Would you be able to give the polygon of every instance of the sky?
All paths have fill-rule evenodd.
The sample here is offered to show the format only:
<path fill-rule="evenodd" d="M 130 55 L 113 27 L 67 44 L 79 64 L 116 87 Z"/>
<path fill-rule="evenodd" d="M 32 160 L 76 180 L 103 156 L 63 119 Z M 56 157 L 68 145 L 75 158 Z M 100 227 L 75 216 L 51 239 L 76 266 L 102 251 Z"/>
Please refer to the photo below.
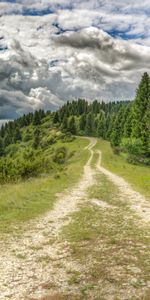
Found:
<path fill-rule="evenodd" d="M 91 0 L 87 1 L 75 0 L 10 0 L 8 1 L 0 1 L 0 119 L 11 119 L 16 118 L 25 113 L 41 108 L 55 110 L 68 100 L 80 98 L 84 98 L 91 102 L 95 99 L 101 101 L 112 101 L 134 99 L 136 88 L 140 80 L 142 74 L 150 68 L 150 0 L 127 0 L 123 1 L 117 0 Z"/>

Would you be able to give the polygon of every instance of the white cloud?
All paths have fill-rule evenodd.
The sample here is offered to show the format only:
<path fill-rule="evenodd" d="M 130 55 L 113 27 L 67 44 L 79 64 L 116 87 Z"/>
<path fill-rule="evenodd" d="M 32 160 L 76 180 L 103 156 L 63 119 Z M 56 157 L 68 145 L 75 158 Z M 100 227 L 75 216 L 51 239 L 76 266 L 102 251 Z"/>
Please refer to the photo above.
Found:
<path fill-rule="evenodd" d="M 142 73 L 150 68 L 150 53 L 149 49 L 150 41 L 150 20 L 148 14 L 150 10 L 150 2 L 146 0 L 141 1 L 137 0 L 128 0 L 124 3 L 119 0 L 108 0 L 104 1 L 98 0 L 83 1 L 79 0 L 67 0 L 57 1 L 39 0 L 35 1 L 31 0 L 18 0 L 17 3 L 0 2 L 0 9 L 0 49 L 4 50 L 0 52 L 0 118 L 5 116 L 10 117 L 25 112 L 43 107 L 52 109 L 59 106 L 66 100 L 79 97 L 85 97 L 89 99 L 125 99 L 134 97 L 134 91 Z M 110 36 L 107 31 L 118 37 L 116 39 Z M 23 12 L 28 12 L 29 16 L 22 16 Z M 48 9 L 54 13 L 49 14 L 45 14 Z M 38 12 L 36 16 L 31 15 L 33 11 Z M 127 38 L 129 35 L 131 40 L 122 40 Z M 42 11 L 45 15 L 39 16 Z M 5 47 L 9 48 L 4 52 Z"/>

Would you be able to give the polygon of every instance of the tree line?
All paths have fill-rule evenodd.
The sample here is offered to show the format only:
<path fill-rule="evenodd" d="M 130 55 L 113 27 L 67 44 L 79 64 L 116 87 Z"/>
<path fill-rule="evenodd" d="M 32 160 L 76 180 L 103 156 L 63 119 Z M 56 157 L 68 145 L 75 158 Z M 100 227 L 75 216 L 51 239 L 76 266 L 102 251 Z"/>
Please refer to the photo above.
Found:
<path fill-rule="evenodd" d="M 5 148 L 11 144 L 14 144 L 22 141 L 22 134 L 21 129 L 28 126 L 32 124 L 32 125 L 37 126 L 41 124 L 43 118 L 48 114 L 44 112 L 45 111 L 40 109 L 39 111 L 35 111 L 34 113 L 30 113 L 26 115 L 25 114 L 21 117 L 13 121 L 10 121 L 6 123 L 7 124 L 1 126 L 0 133 L 0 156 L 3 156 L 5 153 Z M 37 140 L 39 135 L 38 131 L 39 130 L 35 128 L 34 134 L 35 138 L 35 144 L 37 144 Z M 28 139 L 28 136 L 26 135 L 25 141 L 29 140 Z"/>
<path fill-rule="evenodd" d="M 128 153 L 128 160 L 135 163 L 138 162 L 150 164 L 150 78 L 148 74 L 144 73 L 136 93 L 135 101 L 126 101 L 110 102 L 108 103 L 95 101 L 89 104 L 87 101 L 80 99 L 78 101 L 68 102 L 58 111 L 53 114 L 53 123 L 58 126 L 64 131 L 74 134 L 92 136 L 105 139 L 110 141 L 113 148 L 116 153 L 123 151 Z"/>
<path fill-rule="evenodd" d="M 39 143 L 39 131 L 38 127 L 46 117 L 52 127 L 53 126 L 57 128 L 66 134 L 93 136 L 110 141 L 111 145 L 116 153 L 122 151 L 128 153 L 128 160 L 132 162 L 139 162 L 147 164 L 150 164 L 150 78 L 148 74 L 144 73 L 136 93 L 135 101 L 121 101 L 104 103 L 106 102 L 99 102 L 96 100 L 91 103 L 83 99 L 79 99 L 76 101 L 68 102 L 61 107 L 58 111 L 54 112 L 47 111 L 46 113 L 42 110 L 36 111 L 23 116 L 16 120 L 9 122 L 1 127 L 0 134 L 0 156 L 4 156 L 6 147 L 11 144 L 16 143 L 22 140 L 22 128 L 32 125 L 35 129 L 33 132 L 33 148 L 37 148 Z M 25 140 L 28 140 L 28 134 L 26 134 Z"/>

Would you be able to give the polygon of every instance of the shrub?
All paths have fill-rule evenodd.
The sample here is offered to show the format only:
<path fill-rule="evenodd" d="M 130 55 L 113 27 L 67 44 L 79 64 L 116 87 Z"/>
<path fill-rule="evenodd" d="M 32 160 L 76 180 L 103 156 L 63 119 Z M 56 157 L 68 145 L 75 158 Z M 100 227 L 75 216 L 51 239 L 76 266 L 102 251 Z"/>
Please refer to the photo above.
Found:
<path fill-rule="evenodd" d="M 56 139 L 55 136 L 50 136 L 44 139 L 43 140 L 41 144 L 42 148 L 45 148 L 49 146 L 50 145 L 52 145 L 56 143 Z"/>
<path fill-rule="evenodd" d="M 23 142 L 27 142 L 31 140 L 32 139 L 32 135 L 28 132 L 24 135 L 23 140 Z"/>
<path fill-rule="evenodd" d="M 13 156 L 18 152 L 19 148 L 18 144 L 11 144 L 5 148 L 5 154 L 10 156 L 11 158 Z"/>
<path fill-rule="evenodd" d="M 136 156 L 140 156 L 142 152 L 142 141 L 140 139 L 134 138 L 124 138 L 123 140 L 122 138 L 121 147 L 124 151 L 129 153 L 131 155 Z"/>
<path fill-rule="evenodd" d="M 115 155 L 120 155 L 121 149 L 118 147 L 114 147 L 112 148 Z"/>
<path fill-rule="evenodd" d="M 22 179 L 31 178 L 29 177 L 37 176 L 40 172 L 40 162 L 37 160 L 35 160 L 31 162 L 31 161 L 24 160 L 19 162 L 18 170 L 20 175 Z"/>
<path fill-rule="evenodd" d="M 53 161 L 56 163 L 61 164 L 65 163 L 67 156 L 67 152 L 68 152 L 66 148 L 67 147 L 59 147 L 61 148 L 57 148 L 53 156 Z"/>

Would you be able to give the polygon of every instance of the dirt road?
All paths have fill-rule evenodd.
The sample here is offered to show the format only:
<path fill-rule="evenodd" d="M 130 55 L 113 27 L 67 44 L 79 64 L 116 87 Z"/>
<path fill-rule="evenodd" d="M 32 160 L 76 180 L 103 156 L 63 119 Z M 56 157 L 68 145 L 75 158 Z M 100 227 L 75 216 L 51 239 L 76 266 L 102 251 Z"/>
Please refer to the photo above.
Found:
<path fill-rule="evenodd" d="M 80 209 L 80 205 L 87 199 L 87 189 L 94 184 L 94 178 L 97 171 L 98 171 L 106 175 L 120 190 L 120 197 L 129 201 L 129 205 L 137 212 L 144 221 L 148 222 L 150 219 L 150 208 L 143 196 L 133 190 L 123 179 L 107 170 L 101 166 L 101 152 L 98 150 L 99 158 L 95 168 L 91 168 L 91 164 L 94 152 L 93 149 L 97 142 L 96 138 L 89 138 L 90 143 L 87 148 L 90 153 L 89 159 L 84 168 L 84 172 L 82 177 L 76 186 L 68 191 L 58 195 L 58 200 L 53 210 L 30 224 L 31 229 L 26 231 L 22 237 L 14 238 L 13 237 L 0 247 L 0 300 L 12 299 L 15 300 L 40 299 L 50 292 L 47 290 L 52 290 L 52 294 L 57 292 L 62 293 L 68 289 L 69 290 L 68 278 L 70 269 L 74 270 L 75 272 L 82 271 L 82 266 L 77 263 L 77 261 L 72 260 L 68 244 L 65 240 L 60 239 L 60 233 L 63 226 L 69 224 L 72 218 L 71 214 Z M 77 292 L 74 289 L 74 294 Z"/>

